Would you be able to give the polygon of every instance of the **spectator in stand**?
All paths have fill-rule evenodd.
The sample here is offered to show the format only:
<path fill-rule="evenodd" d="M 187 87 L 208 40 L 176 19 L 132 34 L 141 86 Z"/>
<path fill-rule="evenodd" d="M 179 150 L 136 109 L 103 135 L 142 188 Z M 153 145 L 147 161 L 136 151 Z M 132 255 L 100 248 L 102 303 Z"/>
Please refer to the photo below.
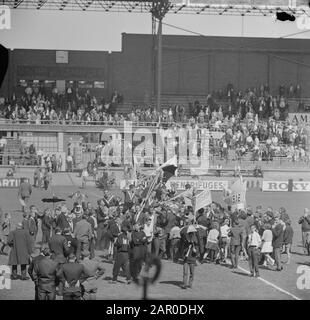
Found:
<path fill-rule="evenodd" d="M 69 153 L 66 159 L 67 165 L 67 172 L 72 172 L 73 164 L 73 158 Z"/>

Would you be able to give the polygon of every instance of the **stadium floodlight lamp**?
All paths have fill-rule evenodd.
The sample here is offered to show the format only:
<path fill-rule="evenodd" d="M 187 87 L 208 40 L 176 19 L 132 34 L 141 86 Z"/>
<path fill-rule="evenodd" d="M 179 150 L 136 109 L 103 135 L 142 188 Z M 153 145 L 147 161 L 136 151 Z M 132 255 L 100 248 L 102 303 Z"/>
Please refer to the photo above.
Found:
<path fill-rule="evenodd" d="M 280 12 L 276 12 L 276 19 L 280 21 L 295 21 L 296 19 L 294 15 L 290 14 L 286 13 L 288 12 L 281 11 Z"/>

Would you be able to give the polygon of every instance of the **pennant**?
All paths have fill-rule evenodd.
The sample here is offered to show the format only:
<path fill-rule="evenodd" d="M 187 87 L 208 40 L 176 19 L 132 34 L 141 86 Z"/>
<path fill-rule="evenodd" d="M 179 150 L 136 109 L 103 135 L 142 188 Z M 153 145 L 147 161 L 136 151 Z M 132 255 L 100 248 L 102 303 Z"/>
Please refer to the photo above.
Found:
<path fill-rule="evenodd" d="M 177 161 L 177 157 L 175 156 L 169 160 L 159 167 L 158 169 L 161 169 L 163 172 L 163 182 L 165 183 L 173 176 L 175 176 L 175 173 L 178 167 Z"/>
<path fill-rule="evenodd" d="M 195 197 L 195 212 L 196 212 L 200 209 L 205 207 L 211 204 L 212 203 L 212 199 L 211 192 L 209 189 L 206 189 L 203 191 Z"/>

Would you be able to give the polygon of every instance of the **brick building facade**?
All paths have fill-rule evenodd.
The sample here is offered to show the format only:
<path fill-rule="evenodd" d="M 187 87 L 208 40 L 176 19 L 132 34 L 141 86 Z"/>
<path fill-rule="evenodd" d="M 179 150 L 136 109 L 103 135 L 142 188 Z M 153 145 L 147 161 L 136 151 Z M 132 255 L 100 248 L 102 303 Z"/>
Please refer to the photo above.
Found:
<path fill-rule="evenodd" d="M 162 91 L 164 95 L 205 95 L 213 90 L 223 89 L 231 82 L 236 89 L 243 90 L 250 86 L 259 86 L 268 82 L 272 91 L 276 95 L 280 84 L 291 85 L 301 84 L 303 96 L 310 97 L 310 51 L 309 40 L 256 38 L 208 37 L 165 35 L 163 39 L 163 86 Z M 151 35 L 123 33 L 122 38 L 122 52 L 68 51 L 68 63 L 56 63 L 56 50 L 26 50 L 16 49 L 10 51 L 9 69 L 0 92 L 10 96 L 14 92 L 22 91 L 25 82 L 35 80 L 39 81 L 49 80 L 51 86 L 58 84 L 64 85 L 64 80 L 75 82 L 84 90 L 89 89 L 98 96 L 110 97 L 114 87 L 124 95 L 126 101 L 148 101 L 156 92 L 156 39 Z"/>

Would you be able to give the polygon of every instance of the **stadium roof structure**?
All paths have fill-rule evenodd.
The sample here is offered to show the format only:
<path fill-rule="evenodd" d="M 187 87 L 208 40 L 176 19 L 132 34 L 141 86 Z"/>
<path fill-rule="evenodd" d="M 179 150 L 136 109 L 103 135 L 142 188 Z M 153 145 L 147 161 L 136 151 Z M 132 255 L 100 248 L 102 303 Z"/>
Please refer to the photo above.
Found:
<path fill-rule="evenodd" d="M 252 16 L 263 15 L 261 16 L 273 15 L 277 12 L 283 11 L 296 16 L 307 14 L 310 15 L 309 0 L 169 0 L 168 13 L 173 14 L 200 14 L 223 15 L 247 15 Z M 70 11 L 74 10 L 85 11 L 123 12 L 150 13 L 154 5 L 161 0 L 149 0 L 139 1 L 129 0 L 125 1 L 115 0 L 0 0 L 0 5 L 6 5 L 13 9 L 53 10 Z"/>

